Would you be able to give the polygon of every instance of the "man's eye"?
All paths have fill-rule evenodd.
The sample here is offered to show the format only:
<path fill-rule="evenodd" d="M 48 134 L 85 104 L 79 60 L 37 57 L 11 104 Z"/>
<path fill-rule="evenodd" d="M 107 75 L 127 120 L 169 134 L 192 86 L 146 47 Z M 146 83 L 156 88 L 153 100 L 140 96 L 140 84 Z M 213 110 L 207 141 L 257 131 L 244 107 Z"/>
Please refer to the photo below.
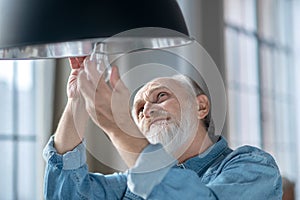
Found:
<path fill-rule="evenodd" d="M 167 95 L 167 93 L 165 92 L 160 92 L 157 96 L 157 102 L 160 102 L 166 99 Z"/>
<path fill-rule="evenodd" d="M 143 113 L 144 107 L 140 107 L 142 108 L 139 108 L 137 114 L 139 115 Z"/>

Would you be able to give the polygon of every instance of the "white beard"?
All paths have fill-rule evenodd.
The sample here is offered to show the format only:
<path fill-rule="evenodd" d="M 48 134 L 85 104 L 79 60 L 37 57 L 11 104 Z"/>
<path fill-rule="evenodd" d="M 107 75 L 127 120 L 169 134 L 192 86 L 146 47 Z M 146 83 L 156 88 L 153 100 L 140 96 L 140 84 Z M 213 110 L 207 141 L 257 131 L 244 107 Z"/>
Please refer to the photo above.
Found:
<path fill-rule="evenodd" d="M 167 152 L 171 154 L 178 153 L 182 154 L 189 146 L 192 140 L 195 136 L 197 130 L 198 124 L 197 118 L 194 117 L 191 113 L 187 112 L 190 109 L 186 109 L 187 111 L 183 113 L 181 122 L 168 122 L 164 123 L 152 124 L 149 131 L 147 132 L 146 137 L 151 144 L 161 143 L 164 147 Z"/>

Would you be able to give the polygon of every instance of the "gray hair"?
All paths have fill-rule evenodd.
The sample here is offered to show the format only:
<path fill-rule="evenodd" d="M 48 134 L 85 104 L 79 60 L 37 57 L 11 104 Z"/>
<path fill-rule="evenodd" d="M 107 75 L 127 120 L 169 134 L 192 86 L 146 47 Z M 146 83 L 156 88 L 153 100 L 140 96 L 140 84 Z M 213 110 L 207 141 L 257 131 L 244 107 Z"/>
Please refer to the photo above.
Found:
<path fill-rule="evenodd" d="M 206 88 L 206 86 L 204 82 L 202 82 L 203 88 L 203 89 L 201 88 L 197 82 L 188 76 L 186 75 L 178 74 L 180 75 L 176 75 L 172 76 L 172 78 L 179 81 L 188 89 L 192 89 L 193 95 L 199 96 L 200 95 L 205 95 L 208 97 L 209 101 L 210 102 L 211 102 L 210 97 L 209 95 L 207 90 L 205 90 Z M 211 116 L 211 108 L 208 114 L 203 120 L 204 125 L 209 136 L 212 141 L 215 142 L 217 139 L 218 141 L 218 136 L 215 135 L 215 131 L 214 124 L 213 120 Z M 207 92 L 204 92 L 204 90 L 207 91 Z"/>

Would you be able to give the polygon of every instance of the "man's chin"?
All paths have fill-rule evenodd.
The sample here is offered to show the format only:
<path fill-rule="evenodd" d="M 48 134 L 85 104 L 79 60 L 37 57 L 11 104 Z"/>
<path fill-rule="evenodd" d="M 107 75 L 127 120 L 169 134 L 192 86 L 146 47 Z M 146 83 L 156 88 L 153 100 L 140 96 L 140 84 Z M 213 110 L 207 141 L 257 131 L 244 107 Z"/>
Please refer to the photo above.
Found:
<path fill-rule="evenodd" d="M 159 137 L 157 136 L 165 133 L 168 131 L 170 131 L 170 127 L 169 129 L 168 125 L 161 125 L 153 124 L 149 127 L 148 131 L 147 131 L 144 133 L 145 137 L 149 138 L 154 137 Z"/>
<path fill-rule="evenodd" d="M 151 125 L 149 129 L 149 133 L 159 132 L 162 133 L 169 133 L 171 131 L 178 131 L 178 125 L 175 123 L 171 123 L 167 121 L 160 121 L 156 123 Z"/>

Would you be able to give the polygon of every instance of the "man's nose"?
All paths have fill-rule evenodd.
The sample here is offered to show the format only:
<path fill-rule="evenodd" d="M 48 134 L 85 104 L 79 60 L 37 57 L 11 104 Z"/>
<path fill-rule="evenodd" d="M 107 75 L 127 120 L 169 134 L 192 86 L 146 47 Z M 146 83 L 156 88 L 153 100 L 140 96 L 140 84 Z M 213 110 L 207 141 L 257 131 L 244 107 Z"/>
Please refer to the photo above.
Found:
<path fill-rule="evenodd" d="M 143 112 L 143 116 L 144 114 L 145 118 L 149 118 L 153 115 L 155 111 L 155 107 L 154 107 L 153 103 L 150 102 L 146 102 L 144 106 Z"/>

